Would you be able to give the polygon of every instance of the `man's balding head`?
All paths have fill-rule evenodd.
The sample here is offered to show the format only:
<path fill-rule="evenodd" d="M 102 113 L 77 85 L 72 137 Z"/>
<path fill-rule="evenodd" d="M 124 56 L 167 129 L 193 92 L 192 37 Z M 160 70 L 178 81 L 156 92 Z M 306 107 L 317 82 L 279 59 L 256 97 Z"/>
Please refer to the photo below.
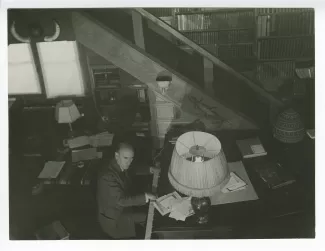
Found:
<path fill-rule="evenodd" d="M 133 160 L 134 156 L 134 150 L 132 146 L 130 144 L 126 143 L 120 143 L 117 148 L 116 152 L 115 153 L 115 158 L 121 169 L 126 170 L 128 169 Z"/>

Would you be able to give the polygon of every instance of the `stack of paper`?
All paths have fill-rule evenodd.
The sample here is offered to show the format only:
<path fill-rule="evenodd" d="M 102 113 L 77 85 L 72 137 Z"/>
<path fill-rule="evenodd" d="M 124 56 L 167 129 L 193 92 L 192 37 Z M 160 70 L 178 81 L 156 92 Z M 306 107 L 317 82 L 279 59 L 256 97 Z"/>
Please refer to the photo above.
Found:
<path fill-rule="evenodd" d="M 189 197 L 183 198 L 176 192 L 175 192 L 168 194 L 161 197 L 156 200 L 154 204 L 155 208 L 163 215 L 170 213 L 169 217 L 179 220 L 185 221 L 186 218 L 194 213 L 194 212 L 191 205 L 190 199 Z"/>
<path fill-rule="evenodd" d="M 90 145 L 93 147 L 111 146 L 114 135 L 107 132 L 104 132 L 102 133 L 90 136 L 81 136 L 70 139 L 68 141 L 69 148 L 72 149 L 81 147 L 85 146 Z"/>
<path fill-rule="evenodd" d="M 65 161 L 60 162 L 56 161 L 49 161 L 47 162 L 46 162 L 44 167 L 40 174 L 39 174 L 38 178 L 43 179 L 47 179 L 56 178 L 60 172 L 63 167 L 65 163 Z"/>
<path fill-rule="evenodd" d="M 97 147 L 108 146 L 112 145 L 112 141 L 113 141 L 114 134 L 111 134 L 107 132 L 104 132 L 99 134 L 91 136 L 89 138 L 90 145 L 94 146 L 92 147 Z"/>
<path fill-rule="evenodd" d="M 185 221 L 185 219 L 189 216 L 194 214 L 194 212 L 191 203 L 191 198 L 189 197 L 187 197 L 177 201 L 173 206 L 172 210 L 169 216 L 171 218 L 173 218 L 177 220 Z"/>
<path fill-rule="evenodd" d="M 68 139 L 68 145 L 70 149 L 72 149 L 85 146 L 85 145 L 89 145 L 90 144 L 89 139 L 89 137 L 87 136 L 78 136 L 80 137 L 71 138 L 73 139 Z"/>
<path fill-rule="evenodd" d="M 233 172 L 231 172 L 230 175 L 230 179 L 226 186 L 222 189 L 223 194 L 224 193 L 226 193 L 242 190 L 246 188 L 247 184 Z"/>

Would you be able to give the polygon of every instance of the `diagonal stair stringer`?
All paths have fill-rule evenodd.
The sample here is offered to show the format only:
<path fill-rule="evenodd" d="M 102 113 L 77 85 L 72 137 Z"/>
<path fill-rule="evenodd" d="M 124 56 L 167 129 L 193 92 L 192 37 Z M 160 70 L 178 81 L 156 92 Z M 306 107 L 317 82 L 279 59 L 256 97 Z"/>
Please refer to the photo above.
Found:
<path fill-rule="evenodd" d="M 172 83 L 166 93 L 162 95 L 164 99 L 168 100 L 174 104 L 180 112 L 180 116 L 173 121 L 177 122 L 177 120 L 190 122 L 196 119 L 200 119 L 206 124 L 207 128 L 214 130 L 221 129 L 253 129 L 257 127 L 250 119 L 241 114 L 236 112 L 207 94 L 194 83 L 188 80 L 178 73 L 170 69 L 158 60 L 153 58 L 140 48 L 135 45 L 130 43 L 104 25 L 85 14 L 80 12 L 72 12 L 72 23 L 77 41 L 96 53 L 114 64 L 147 85 L 152 92 L 159 94 L 160 92 L 156 82 L 156 78 L 160 72 L 166 71 L 172 73 Z"/>

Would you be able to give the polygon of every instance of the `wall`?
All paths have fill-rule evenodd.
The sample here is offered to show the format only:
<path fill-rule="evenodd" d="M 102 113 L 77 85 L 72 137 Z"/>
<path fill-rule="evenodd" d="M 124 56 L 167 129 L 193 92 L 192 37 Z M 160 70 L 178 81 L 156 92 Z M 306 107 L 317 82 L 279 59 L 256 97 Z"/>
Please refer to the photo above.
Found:
<path fill-rule="evenodd" d="M 53 34 L 55 30 L 53 20 L 57 21 L 61 29 L 60 31 L 60 35 L 57 40 L 66 40 L 71 41 L 75 40 L 75 36 L 72 28 L 71 21 L 71 11 L 66 9 L 56 9 L 40 10 L 36 9 L 30 10 L 18 9 L 8 10 L 8 44 L 15 43 L 20 43 L 11 35 L 10 28 L 14 20 L 16 28 L 18 34 L 24 37 L 29 37 L 29 28 L 31 24 L 36 23 L 40 24 L 44 31 L 44 36 L 47 36 Z"/>

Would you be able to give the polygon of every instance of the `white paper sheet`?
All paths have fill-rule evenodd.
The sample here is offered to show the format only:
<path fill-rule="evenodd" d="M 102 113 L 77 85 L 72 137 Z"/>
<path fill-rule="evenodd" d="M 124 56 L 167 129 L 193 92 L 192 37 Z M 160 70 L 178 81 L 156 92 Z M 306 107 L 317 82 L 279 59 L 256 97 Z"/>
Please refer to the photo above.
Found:
<path fill-rule="evenodd" d="M 224 193 L 221 191 L 210 197 L 211 201 L 211 205 L 215 205 L 231 203 L 245 201 L 253 200 L 257 200 L 259 198 L 258 197 L 254 188 L 250 180 L 243 164 L 241 160 L 237 162 L 228 163 L 229 171 L 235 173 L 247 184 L 246 188 L 239 191 L 227 193 Z"/>
<path fill-rule="evenodd" d="M 55 178 L 57 177 L 63 167 L 65 163 L 65 161 L 60 162 L 56 161 L 50 161 L 46 162 L 44 167 L 40 174 L 39 174 L 38 178 L 46 179 Z"/>

